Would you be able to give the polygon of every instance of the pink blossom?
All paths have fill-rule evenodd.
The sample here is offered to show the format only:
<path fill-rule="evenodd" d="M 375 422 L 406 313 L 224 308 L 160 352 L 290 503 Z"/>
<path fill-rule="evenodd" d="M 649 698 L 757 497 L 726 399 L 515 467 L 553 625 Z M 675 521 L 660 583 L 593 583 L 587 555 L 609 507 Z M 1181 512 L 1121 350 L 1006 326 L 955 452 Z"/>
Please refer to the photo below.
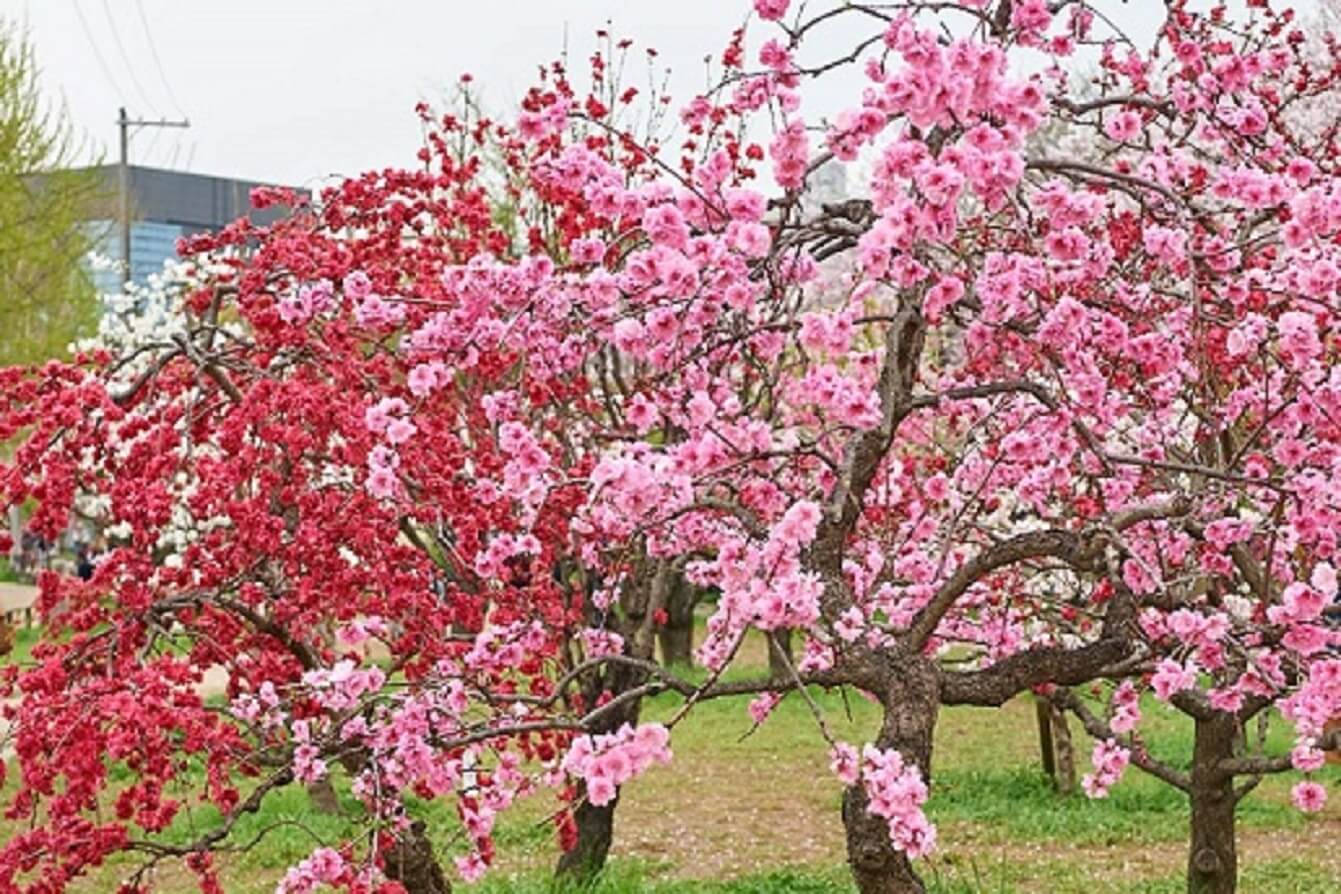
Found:
<path fill-rule="evenodd" d="M 1117 744 L 1116 740 L 1095 740 L 1092 756 L 1093 772 L 1082 777 L 1082 788 L 1087 796 L 1096 799 L 1105 798 L 1109 790 L 1121 777 L 1130 760 L 1130 750 Z"/>
<path fill-rule="evenodd" d="M 1311 781 L 1303 781 L 1296 784 L 1291 791 L 1291 801 L 1296 808 L 1305 812 L 1320 812 L 1327 802 L 1327 791 L 1321 784 Z"/>
<path fill-rule="evenodd" d="M 860 767 L 857 749 L 848 743 L 836 742 L 830 750 L 830 770 L 846 785 L 854 785 L 859 777 Z"/>
<path fill-rule="evenodd" d="M 754 0 L 754 8 L 762 20 L 781 20 L 786 13 L 790 0 Z"/>
<path fill-rule="evenodd" d="M 748 714 L 756 725 L 763 723 L 781 700 L 781 696 L 773 692 L 764 692 L 751 701 L 748 706 Z"/>
<path fill-rule="evenodd" d="M 398 491 L 399 481 L 394 471 L 387 467 L 379 467 L 373 469 L 367 478 L 366 485 L 368 492 L 374 497 L 380 499 L 389 499 L 395 496 Z"/>
<path fill-rule="evenodd" d="M 440 385 L 438 372 L 434 365 L 429 363 L 417 364 L 407 376 L 407 383 L 410 390 L 416 397 L 424 397 Z"/>
<path fill-rule="evenodd" d="M 479 881 L 484 875 L 488 866 L 479 852 L 472 852 L 468 855 L 456 857 L 454 862 L 458 872 L 465 882 L 472 883 Z"/>
<path fill-rule="evenodd" d="M 386 432 L 387 440 L 392 444 L 397 445 L 406 442 L 414 435 L 417 430 L 416 426 L 407 419 L 398 418 L 393 420 L 387 425 Z"/>
<path fill-rule="evenodd" d="M 1242 692 L 1236 689 L 1228 689 L 1214 688 L 1207 693 L 1209 704 L 1216 710 L 1228 713 L 1236 713 L 1242 708 L 1244 699 Z"/>
<path fill-rule="evenodd" d="M 1319 749 L 1306 744 L 1302 744 L 1295 747 L 1291 752 L 1291 763 L 1294 768 L 1303 772 L 1310 772 L 1318 770 L 1324 765 L 1326 756 L 1324 752 Z"/>
<path fill-rule="evenodd" d="M 1196 670 L 1190 665 L 1181 665 L 1172 659 L 1167 658 L 1157 663 L 1156 670 L 1150 681 L 1157 698 L 1166 702 L 1175 694 L 1191 688 L 1196 684 Z"/>
<path fill-rule="evenodd" d="M 368 276 L 361 271 L 355 271 L 346 275 L 343 281 L 342 286 L 345 295 L 357 303 L 370 296 L 372 289 L 372 283 Z"/>
<path fill-rule="evenodd" d="M 1105 132 L 1110 138 L 1118 142 L 1126 142 L 1132 140 L 1140 133 L 1141 125 L 1141 116 L 1133 111 L 1125 110 L 1112 116 L 1106 121 L 1104 126 Z"/>
<path fill-rule="evenodd" d="M 803 500 L 795 503 L 789 508 L 780 522 L 775 526 L 773 533 L 782 543 L 799 546 L 807 544 L 814 539 L 822 514 L 818 505 L 808 500 Z"/>

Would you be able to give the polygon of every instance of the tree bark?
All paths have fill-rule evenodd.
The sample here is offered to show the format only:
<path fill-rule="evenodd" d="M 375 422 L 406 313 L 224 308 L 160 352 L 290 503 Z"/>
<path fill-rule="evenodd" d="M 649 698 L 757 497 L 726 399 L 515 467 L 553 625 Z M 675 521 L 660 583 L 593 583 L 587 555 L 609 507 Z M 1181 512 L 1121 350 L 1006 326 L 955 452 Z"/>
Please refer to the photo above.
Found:
<path fill-rule="evenodd" d="M 670 587 L 665 607 L 667 615 L 666 623 L 658 627 L 658 637 L 661 653 L 662 663 L 667 666 L 692 664 L 694 609 L 697 602 L 698 592 L 682 574 L 676 573 Z"/>
<path fill-rule="evenodd" d="M 1050 702 L 1049 709 L 1051 715 L 1056 772 L 1054 782 L 1059 793 L 1063 795 L 1069 795 L 1075 792 L 1077 781 L 1074 748 L 1066 714 Z"/>
<path fill-rule="evenodd" d="M 878 748 L 896 748 L 907 761 L 916 763 L 929 785 L 933 735 L 939 704 L 938 676 L 931 662 L 920 656 L 902 656 L 891 661 L 885 676 L 886 689 L 882 696 L 883 722 L 875 743 Z M 892 847 L 887 821 L 867 811 L 868 798 L 864 789 L 857 784 L 844 792 L 843 811 L 849 865 L 860 894 L 925 894 L 925 887 L 908 858 Z"/>
<path fill-rule="evenodd" d="M 316 812 L 329 815 L 337 815 L 341 813 L 340 803 L 332 782 L 328 775 L 319 780 L 310 782 L 306 786 L 311 806 Z"/>
<path fill-rule="evenodd" d="M 1215 712 L 1207 718 L 1198 718 L 1195 722 L 1194 752 L 1191 773 L 1191 839 L 1188 864 L 1188 894 L 1232 894 L 1236 891 L 1237 867 L 1235 820 L 1236 801 L 1232 775 L 1220 769 L 1221 761 L 1232 758 L 1237 725 L 1235 717 L 1224 712 Z"/>
<path fill-rule="evenodd" d="M 1044 772 L 1055 785 L 1057 780 L 1055 754 L 1052 732 L 1053 728 L 1051 710 L 1045 699 L 1035 696 L 1036 718 L 1041 760 Z"/>
<path fill-rule="evenodd" d="M 795 665 L 793 654 L 793 632 L 789 629 L 776 629 L 769 634 L 774 640 L 774 644 L 770 645 L 768 651 L 770 674 L 773 679 L 780 679 L 790 681 Z M 782 656 L 777 652 L 781 648 Z"/>
<path fill-rule="evenodd" d="M 1068 795 L 1074 792 L 1076 785 L 1076 775 L 1073 745 L 1065 714 L 1047 699 L 1035 696 L 1035 701 L 1042 765 L 1054 788 L 1062 795 Z"/>
<path fill-rule="evenodd" d="M 590 882 L 603 867 L 612 842 L 614 815 L 621 794 L 617 790 L 613 800 L 603 806 L 592 805 L 585 799 L 585 791 L 579 791 L 580 800 L 574 814 L 577 837 L 573 848 L 561 855 L 556 866 L 556 875 L 581 883 Z M 669 592 L 658 588 L 674 589 L 670 569 L 659 564 L 644 568 L 620 593 L 620 617 L 613 625 L 623 638 L 625 653 L 634 658 L 652 658 L 654 640 L 650 627 L 650 606 L 656 602 L 669 603 Z M 616 698 L 646 682 L 646 673 L 640 669 L 621 664 L 608 664 L 591 674 L 582 682 L 581 690 L 586 710 L 594 709 L 605 692 Z M 593 736 L 613 732 L 626 723 L 636 725 L 640 716 L 641 698 L 622 702 L 615 710 L 605 712 L 588 730 Z M 595 609 L 588 598 L 589 621 L 595 618 Z"/>
<path fill-rule="evenodd" d="M 399 882 L 409 894 L 451 894 L 452 888 L 435 856 L 422 821 L 414 821 L 393 846 L 384 853 L 385 873 L 388 879 Z"/>
<path fill-rule="evenodd" d="M 585 800 L 585 791 L 579 792 L 581 799 L 573 814 L 577 835 L 574 847 L 560 855 L 555 874 L 583 882 L 593 878 L 603 868 L 613 839 L 613 821 L 620 794 L 617 789 L 614 799 L 605 805 L 594 805 Z M 644 678 L 643 672 L 625 665 L 610 665 L 606 671 L 596 677 L 596 681 L 584 688 L 588 704 L 593 704 L 603 690 L 618 694 L 641 684 Z M 605 714 L 590 732 L 597 735 L 612 732 L 627 723 L 636 725 L 639 719 L 641 698 L 623 703 L 619 709 Z"/>

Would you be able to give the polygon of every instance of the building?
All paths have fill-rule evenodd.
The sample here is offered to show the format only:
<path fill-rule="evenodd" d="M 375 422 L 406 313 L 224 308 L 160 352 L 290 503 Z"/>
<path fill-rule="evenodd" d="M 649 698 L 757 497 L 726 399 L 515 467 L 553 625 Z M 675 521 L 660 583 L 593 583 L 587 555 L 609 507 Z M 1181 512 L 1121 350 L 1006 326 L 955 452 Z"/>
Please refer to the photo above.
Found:
<path fill-rule="evenodd" d="M 262 210 L 252 209 L 249 193 L 256 187 L 272 185 L 207 175 L 131 165 L 128 169 L 130 224 L 130 247 L 129 270 L 132 281 L 143 282 L 148 275 L 160 271 L 165 260 L 176 257 L 176 243 L 182 236 L 217 231 L 241 217 L 248 216 L 257 224 L 267 224 L 286 214 L 289 209 L 274 206 Z M 104 180 L 104 194 L 109 197 L 95 219 L 89 222 L 94 234 L 97 254 L 118 262 L 123 261 L 122 236 L 119 220 L 120 167 L 113 164 L 97 167 Z M 114 268 L 92 272 L 93 282 L 100 293 L 120 292 L 122 278 Z"/>

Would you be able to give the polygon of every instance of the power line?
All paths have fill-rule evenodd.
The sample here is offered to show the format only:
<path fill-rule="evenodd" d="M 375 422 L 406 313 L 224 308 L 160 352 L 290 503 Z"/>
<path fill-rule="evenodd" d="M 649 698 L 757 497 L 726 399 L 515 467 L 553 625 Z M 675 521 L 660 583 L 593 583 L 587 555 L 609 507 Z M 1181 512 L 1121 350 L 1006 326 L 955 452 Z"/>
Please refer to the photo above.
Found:
<path fill-rule="evenodd" d="M 104 76 L 120 99 L 124 100 L 124 93 L 120 88 L 119 84 L 112 74 L 110 68 L 100 51 L 77 0 L 71 0 L 85 36 L 102 71 Z"/>
<path fill-rule="evenodd" d="M 138 13 L 151 55 L 161 82 L 167 94 L 177 113 L 185 117 L 187 117 L 171 86 L 155 44 L 143 6 L 142 0 L 136 0 L 136 4 Z"/>
<path fill-rule="evenodd" d="M 134 68 L 123 44 L 109 5 L 108 0 L 102 0 L 102 5 L 117 49 L 124 64 L 132 84 L 141 98 L 155 114 L 161 117 L 161 113 L 148 95 L 135 73 Z"/>

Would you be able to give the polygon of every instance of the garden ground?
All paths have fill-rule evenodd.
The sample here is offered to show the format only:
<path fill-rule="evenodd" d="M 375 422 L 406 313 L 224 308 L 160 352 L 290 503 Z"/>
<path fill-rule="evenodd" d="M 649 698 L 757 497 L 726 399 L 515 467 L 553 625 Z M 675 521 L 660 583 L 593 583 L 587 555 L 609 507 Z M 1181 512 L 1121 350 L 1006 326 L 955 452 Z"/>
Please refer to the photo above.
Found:
<path fill-rule="evenodd" d="M 673 733 L 674 763 L 654 769 L 626 787 L 618 812 L 611 862 L 597 894 L 783 894 L 836 894 L 853 890 L 846 874 L 839 812 L 840 786 L 827 768 L 826 749 L 807 704 L 794 694 L 781 704 L 767 723 L 752 732 L 744 698 L 702 703 Z M 1181 891 L 1188 807 L 1180 794 L 1132 769 L 1105 801 L 1055 795 L 1040 769 L 1033 705 L 1024 697 L 999 710 L 946 709 L 937 728 L 935 789 L 927 810 L 940 828 L 941 848 L 921 869 L 936 893 L 1025 892 L 1152 894 Z M 1319 894 L 1341 890 L 1341 786 L 1337 769 L 1328 767 L 1325 780 L 1334 795 L 1323 813 L 1306 818 L 1289 807 L 1287 779 L 1269 779 L 1241 805 L 1240 862 L 1244 894 Z M 311 813 L 303 790 L 273 794 L 260 815 L 240 822 L 240 841 L 280 822 L 247 852 L 221 858 L 226 891 L 271 892 L 285 867 L 339 832 L 340 821 Z M 542 793 L 509 812 L 498 828 L 498 865 L 478 889 L 487 894 L 548 892 L 548 869 L 557 854 L 547 816 L 555 803 Z M 869 740 L 877 710 L 859 696 L 815 692 L 834 737 L 857 743 Z M 1153 703 L 1146 707 L 1150 749 L 1175 762 L 1190 754 L 1189 731 L 1180 716 Z M 443 855 L 460 852 L 456 821 L 441 804 L 423 805 Z M 90 892 L 112 890 L 129 865 L 118 860 L 75 889 Z M 172 892 L 195 890 L 188 876 L 174 869 L 162 872 L 157 889 Z M 668 720 L 679 700 L 664 696 L 650 701 L 646 716 Z M 191 826 L 209 818 L 198 808 L 181 818 L 172 834 L 186 840 Z M 1288 747 L 1288 730 L 1278 723 L 1269 740 L 1276 752 Z M 1090 743 L 1076 728 L 1078 764 L 1085 768 Z M 761 644 L 751 643 L 748 657 L 756 669 L 765 662 Z"/>

